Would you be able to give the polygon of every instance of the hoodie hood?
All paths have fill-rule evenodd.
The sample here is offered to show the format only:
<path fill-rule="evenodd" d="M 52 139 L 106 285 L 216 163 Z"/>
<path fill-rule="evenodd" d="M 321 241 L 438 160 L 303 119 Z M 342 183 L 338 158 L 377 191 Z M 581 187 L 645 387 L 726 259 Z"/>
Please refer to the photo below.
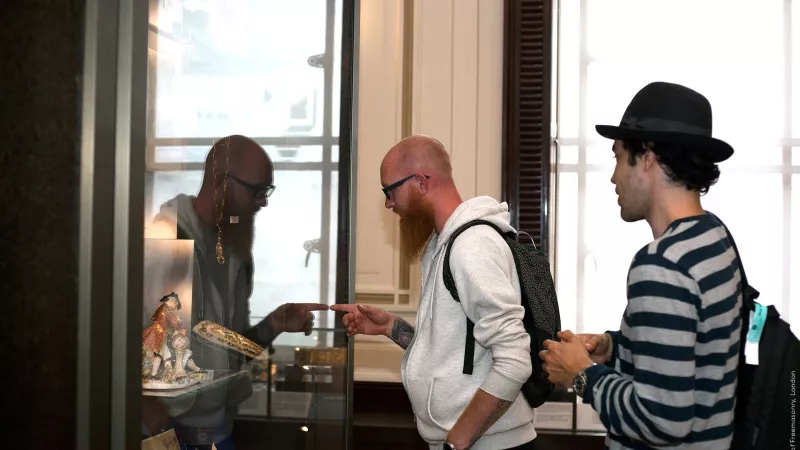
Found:
<path fill-rule="evenodd" d="M 495 224 L 503 231 L 516 231 L 510 224 L 510 214 L 507 203 L 498 201 L 488 196 L 480 196 L 465 201 L 460 205 L 456 209 L 447 220 L 440 234 L 436 237 L 436 241 L 434 254 L 437 254 L 444 246 L 454 231 L 464 224 L 470 221 L 479 219 L 486 220 Z"/>

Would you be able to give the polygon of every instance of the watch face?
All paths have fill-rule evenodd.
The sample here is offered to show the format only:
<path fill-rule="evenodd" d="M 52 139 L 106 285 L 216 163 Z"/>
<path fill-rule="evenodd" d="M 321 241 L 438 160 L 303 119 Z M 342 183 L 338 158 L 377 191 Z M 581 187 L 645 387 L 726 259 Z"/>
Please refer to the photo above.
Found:
<path fill-rule="evenodd" d="M 578 395 L 582 395 L 586 387 L 586 384 L 585 375 L 582 373 L 575 377 L 573 384 L 573 387 L 576 392 Z"/>

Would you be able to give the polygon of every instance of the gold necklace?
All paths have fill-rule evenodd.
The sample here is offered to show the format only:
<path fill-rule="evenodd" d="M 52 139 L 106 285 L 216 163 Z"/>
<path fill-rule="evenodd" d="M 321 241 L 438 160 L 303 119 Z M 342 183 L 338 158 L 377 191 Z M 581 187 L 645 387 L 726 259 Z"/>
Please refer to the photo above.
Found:
<path fill-rule="evenodd" d="M 221 203 L 218 209 L 217 205 L 216 168 L 216 144 L 214 147 L 212 154 L 213 161 L 212 164 L 212 174 L 214 182 L 214 207 L 216 213 L 218 211 L 216 219 L 217 236 L 216 251 L 216 259 L 219 264 L 225 264 L 225 259 L 221 239 L 222 234 L 221 221 L 224 213 L 225 201 L 226 201 L 228 168 L 230 152 L 229 144 L 230 142 L 230 136 L 225 139 L 226 152 L 225 171 L 225 177 L 223 183 L 223 189 Z"/>

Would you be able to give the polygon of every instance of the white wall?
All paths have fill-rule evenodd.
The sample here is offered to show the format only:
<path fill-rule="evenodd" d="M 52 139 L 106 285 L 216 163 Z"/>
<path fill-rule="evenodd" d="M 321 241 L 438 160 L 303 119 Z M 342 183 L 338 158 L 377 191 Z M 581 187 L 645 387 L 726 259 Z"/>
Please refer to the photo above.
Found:
<path fill-rule="evenodd" d="M 413 324 L 419 288 L 419 268 L 405 263 L 399 255 L 397 218 L 383 207 L 384 197 L 380 189 L 379 166 L 386 151 L 408 133 L 431 135 L 440 140 L 450 150 L 456 182 L 464 199 L 486 194 L 499 199 L 501 188 L 501 171 L 503 2 L 471 0 L 362 0 L 359 63 L 358 191 L 356 221 L 356 301 L 370 303 L 401 315 Z M 400 381 L 399 366 L 402 350 L 385 338 L 357 337 L 355 347 L 355 380 Z"/>

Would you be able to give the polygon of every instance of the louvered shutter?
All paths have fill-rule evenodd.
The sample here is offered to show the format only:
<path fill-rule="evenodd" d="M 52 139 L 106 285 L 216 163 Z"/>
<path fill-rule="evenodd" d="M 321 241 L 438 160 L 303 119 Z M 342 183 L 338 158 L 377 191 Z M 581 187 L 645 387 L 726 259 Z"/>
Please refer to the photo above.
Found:
<path fill-rule="evenodd" d="M 512 224 L 519 230 L 529 233 L 539 247 L 548 252 L 549 247 L 548 224 L 550 169 L 550 148 L 552 45 L 552 0 L 507 0 L 505 13 L 504 98 L 504 128 L 503 132 L 504 178 L 503 182 L 504 200 L 508 202 L 512 212 Z"/>

